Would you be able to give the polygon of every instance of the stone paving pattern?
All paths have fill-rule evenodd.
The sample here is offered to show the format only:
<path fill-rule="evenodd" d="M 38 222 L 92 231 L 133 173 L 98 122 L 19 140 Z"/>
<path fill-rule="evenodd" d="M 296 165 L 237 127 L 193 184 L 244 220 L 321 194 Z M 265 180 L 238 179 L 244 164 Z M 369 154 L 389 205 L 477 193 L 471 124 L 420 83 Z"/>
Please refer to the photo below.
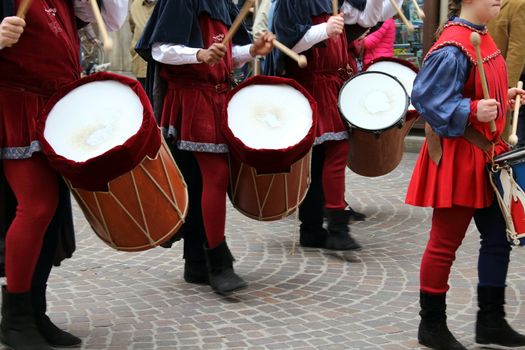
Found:
<path fill-rule="evenodd" d="M 158 349 L 386 349 L 411 349 L 419 348 L 415 337 L 418 323 L 418 267 L 429 229 L 430 210 L 405 206 L 403 200 L 416 155 L 408 153 L 397 170 L 387 176 L 374 179 L 364 178 L 348 172 L 347 197 L 353 207 L 366 213 L 370 219 L 352 225 L 353 234 L 364 245 L 364 250 L 357 253 L 339 253 L 298 247 L 291 256 L 296 224 L 293 217 L 279 222 L 261 223 L 244 217 L 229 206 L 227 233 L 232 250 L 237 259 L 236 270 L 251 284 L 248 289 L 228 297 L 213 294 L 209 287 L 186 284 L 182 278 L 181 243 L 171 249 L 159 248 L 141 253 L 119 253 L 105 246 L 92 232 L 79 210 L 75 209 L 78 250 L 73 258 L 54 270 L 50 283 L 49 308 L 51 318 L 59 325 L 84 339 L 83 349 Z M 477 255 L 479 243 L 476 231 L 471 227 L 452 272 L 449 302 L 449 326 L 464 344 L 475 350 L 473 332 L 476 309 L 475 296 Z M 509 319 L 515 327 L 525 331 L 524 278 L 525 253 L 517 250 L 512 253 L 507 308 Z"/>

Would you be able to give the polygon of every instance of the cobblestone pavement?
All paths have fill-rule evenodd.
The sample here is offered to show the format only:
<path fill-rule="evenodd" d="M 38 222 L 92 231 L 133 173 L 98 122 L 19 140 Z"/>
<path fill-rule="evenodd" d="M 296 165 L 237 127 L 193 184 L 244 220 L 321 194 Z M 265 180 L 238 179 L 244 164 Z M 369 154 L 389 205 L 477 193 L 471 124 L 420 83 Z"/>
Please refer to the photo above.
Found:
<path fill-rule="evenodd" d="M 384 178 L 369 179 L 348 173 L 348 200 L 354 208 L 364 211 L 369 217 L 368 221 L 352 225 L 353 232 L 365 249 L 358 253 L 336 253 L 313 249 L 298 249 L 290 256 L 295 222 L 291 219 L 270 223 L 260 223 L 244 217 L 229 207 L 227 233 L 237 260 L 237 271 L 249 281 L 250 288 L 227 298 L 211 293 L 209 287 L 186 284 L 182 278 L 181 243 L 172 249 L 159 248 L 143 253 L 119 253 L 108 248 L 94 235 L 78 210 L 76 214 L 78 249 L 74 258 L 54 270 L 50 283 L 50 316 L 60 326 L 83 338 L 85 349 L 361 349 L 397 349 L 418 348 L 415 338 L 418 321 L 418 267 L 429 227 L 429 210 L 404 206 L 403 199 L 416 154 L 407 154 L 399 169 Z M 449 303 L 450 327 L 463 343 L 474 349 L 473 331 L 476 308 L 474 303 L 478 241 L 477 235 L 472 229 L 460 251 L 452 275 Z M 515 250 L 510 272 L 507 310 L 509 319 L 516 328 L 525 330 L 525 295 L 525 278 L 520 266 L 525 264 L 525 254 Z"/>

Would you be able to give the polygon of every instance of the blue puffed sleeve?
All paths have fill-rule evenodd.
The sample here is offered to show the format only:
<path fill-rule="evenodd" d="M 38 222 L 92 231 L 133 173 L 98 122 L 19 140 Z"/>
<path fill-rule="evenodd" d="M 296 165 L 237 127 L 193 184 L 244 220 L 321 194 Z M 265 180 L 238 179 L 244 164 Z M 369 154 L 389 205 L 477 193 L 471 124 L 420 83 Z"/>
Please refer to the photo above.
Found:
<path fill-rule="evenodd" d="M 464 98 L 463 93 L 464 85 L 468 78 L 470 68 L 470 64 L 467 58 L 460 49 L 454 46 L 445 46 L 432 53 L 426 60 L 415 80 L 412 95 L 412 104 L 424 120 L 429 123 L 437 134 L 446 137 L 458 137 L 464 134 L 470 112 L 470 98 Z"/>

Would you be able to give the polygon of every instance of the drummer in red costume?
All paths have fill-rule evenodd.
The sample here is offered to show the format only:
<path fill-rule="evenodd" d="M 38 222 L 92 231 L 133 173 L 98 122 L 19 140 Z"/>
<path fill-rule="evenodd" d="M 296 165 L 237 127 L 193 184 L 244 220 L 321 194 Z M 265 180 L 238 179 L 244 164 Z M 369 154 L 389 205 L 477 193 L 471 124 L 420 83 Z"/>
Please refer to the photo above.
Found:
<path fill-rule="evenodd" d="M 196 260 L 190 260 L 185 249 L 185 281 L 196 283 L 207 283 L 217 292 L 226 293 L 245 288 L 247 283 L 234 272 L 232 255 L 225 240 L 226 195 L 229 176 L 228 169 L 228 147 L 220 129 L 220 116 L 225 103 L 225 93 L 230 90 L 233 68 L 241 66 L 258 55 L 265 55 L 271 51 L 273 34 L 267 33 L 252 43 L 244 27 L 235 35 L 232 43 L 221 44 L 239 10 L 230 0 L 197 0 L 190 3 L 186 0 L 160 0 L 136 48 L 139 53 L 150 62 L 149 71 L 156 69 L 160 74 L 160 79 L 168 85 L 163 104 L 160 124 L 169 140 L 180 150 L 192 153 L 199 167 L 202 179 L 202 215 L 207 242 L 205 250 L 207 266 Z M 184 231 L 187 241 L 192 233 Z M 155 62 L 160 63 L 157 68 L 153 68 Z M 190 188 L 190 192 L 199 190 Z M 201 250 L 205 247 L 193 247 Z"/>
<path fill-rule="evenodd" d="M 344 25 L 357 25 L 364 28 L 373 27 L 377 22 L 386 20 L 395 14 L 395 9 L 389 0 L 350 0 L 340 1 L 340 15 L 332 16 L 332 0 L 278 0 L 275 9 L 273 26 L 278 40 L 290 47 L 296 52 L 305 54 L 308 59 L 308 68 L 300 69 L 295 63 L 278 52 L 273 53 L 274 58 L 270 74 L 287 76 L 295 79 L 311 93 L 318 103 L 319 117 L 316 140 L 312 158 L 312 182 L 308 193 L 300 209 L 301 230 L 300 239 L 301 246 L 325 248 L 335 250 L 357 250 L 362 247 L 352 238 L 348 224 L 353 215 L 360 215 L 350 210 L 346 210 L 345 193 L 345 172 L 348 155 L 348 127 L 341 117 L 338 108 L 338 96 L 344 82 L 355 72 L 350 69 L 351 59 L 348 55 L 348 44 Z M 323 208 L 328 220 L 327 231 L 323 227 Z"/>
<path fill-rule="evenodd" d="M 3 1 L 1 6 L 0 46 L 0 157 L 6 179 L 17 200 L 16 216 L 7 231 L 5 253 L 5 269 L 7 284 L 2 291 L 2 320 L 0 326 L 0 340 L 11 349 L 51 349 L 51 346 L 70 347 L 80 346 L 80 339 L 57 328 L 45 314 L 45 285 L 51 266 L 51 259 L 39 271 L 43 274 L 44 286 L 37 291 L 32 291 L 32 278 L 40 255 L 52 256 L 57 246 L 48 246 L 49 252 L 41 252 L 44 236 L 58 206 L 59 177 L 50 167 L 40 150 L 36 135 L 36 118 L 49 97 L 61 87 L 80 78 L 80 47 L 77 32 L 77 20 L 88 22 L 95 21 L 88 1 L 34 0 L 24 19 L 14 16 L 15 10 L 20 5 L 20 1 Z M 127 13 L 127 0 L 105 0 L 103 14 L 109 29 L 117 30 L 123 22 Z"/>
<path fill-rule="evenodd" d="M 450 271 L 456 253 L 473 218 L 482 238 L 478 262 L 478 307 L 476 330 L 476 343 L 483 345 L 494 345 L 501 349 L 525 346 L 525 337 L 512 329 L 506 321 L 504 309 L 506 280 L 511 247 L 506 237 L 506 226 L 488 179 L 486 166 L 492 157 L 509 149 L 501 137 L 504 128 L 507 108 L 517 94 L 525 95 L 525 90 L 508 89 L 505 61 L 484 26 L 491 19 L 496 17 L 500 9 L 500 2 L 496 0 L 452 0 L 451 5 L 451 19 L 445 26 L 439 38 L 427 55 L 422 68 L 415 81 L 411 101 L 421 116 L 427 123 L 427 139 L 422 149 L 409 186 L 406 200 L 408 204 L 433 208 L 432 224 L 429 240 L 421 262 L 420 279 L 420 322 L 418 336 L 419 343 L 434 349 L 466 349 L 452 335 L 446 324 L 446 296 Z M 484 100 L 475 50 L 469 38 L 474 31 L 481 35 L 481 53 L 491 99 Z M 490 121 L 494 121 L 497 129 L 494 133 L 490 131 Z"/>

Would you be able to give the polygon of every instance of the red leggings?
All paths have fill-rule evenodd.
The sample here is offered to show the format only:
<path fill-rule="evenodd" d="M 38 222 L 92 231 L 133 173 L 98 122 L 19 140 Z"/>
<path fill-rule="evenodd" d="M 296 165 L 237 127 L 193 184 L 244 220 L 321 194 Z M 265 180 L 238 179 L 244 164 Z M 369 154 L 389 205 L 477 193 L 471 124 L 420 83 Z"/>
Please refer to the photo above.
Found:
<path fill-rule="evenodd" d="M 342 210 L 346 208 L 347 204 L 345 201 L 345 173 L 349 148 L 348 140 L 344 140 L 340 141 L 330 141 L 323 143 L 324 151 L 324 162 L 322 178 L 325 203 L 325 208 L 329 209 Z"/>
<path fill-rule="evenodd" d="M 477 228 L 480 233 L 480 248 L 478 262 L 478 273 L 479 285 L 484 286 L 505 287 L 511 248 L 505 234 L 506 226 L 498 206 L 495 204 L 490 207 L 482 209 L 477 209 L 457 206 L 444 209 L 434 209 L 433 214 L 430 238 L 422 259 L 420 273 L 420 289 L 424 292 L 431 294 L 440 294 L 445 293 L 449 290 L 448 281 L 451 267 L 455 258 L 455 253 L 461 244 L 473 216 Z"/>
<path fill-rule="evenodd" d="M 209 248 L 212 249 L 216 247 L 225 240 L 226 201 L 226 197 L 229 175 L 228 156 L 225 154 L 219 154 L 199 152 L 195 152 L 194 154 L 200 169 L 202 178 L 202 198 L 201 202 L 203 221 Z"/>
<path fill-rule="evenodd" d="M 17 206 L 16 215 L 7 232 L 5 252 L 5 268 L 8 291 L 14 293 L 22 293 L 30 291 L 33 274 L 41 251 L 43 239 L 48 226 L 54 216 L 58 203 L 58 176 L 50 167 L 46 159 L 40 154 L 34 154 L 32 158 L 21 160 L 3 160 L 3 168 L 6 179 L 17 200 Z"/>

